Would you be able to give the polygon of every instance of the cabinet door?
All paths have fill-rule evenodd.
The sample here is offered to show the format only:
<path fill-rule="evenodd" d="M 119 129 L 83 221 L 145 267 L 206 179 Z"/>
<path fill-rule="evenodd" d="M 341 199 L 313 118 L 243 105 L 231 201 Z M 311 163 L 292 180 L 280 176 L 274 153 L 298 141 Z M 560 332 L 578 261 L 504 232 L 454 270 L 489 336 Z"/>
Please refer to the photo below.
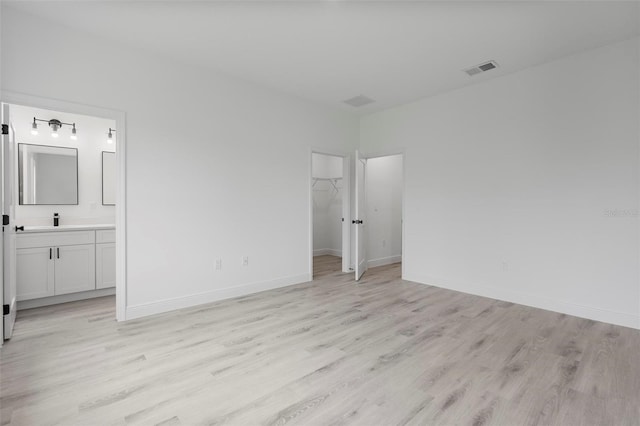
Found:
<path fill-rule="evenodd" d="M 16 250 L 17 301 L 19 301 L 51 296 L 54 296 L 54 261 L 52 257 L 53 252 L 53 248 L 29 248 Z"/>
<path fill-rule="evenodd" d="M 115 287 L 116 283 L 116 270 L 115 243 L 108 243 L 106 244 L 96 244 L 96 289 Z"/>
<path fill-rule="evenodd" d="M 89 245 L 76 245 L 56 247 L 54 255 L 55 259 L 55 295 L 91 290 L 95 290 L 95 244 Z"/>

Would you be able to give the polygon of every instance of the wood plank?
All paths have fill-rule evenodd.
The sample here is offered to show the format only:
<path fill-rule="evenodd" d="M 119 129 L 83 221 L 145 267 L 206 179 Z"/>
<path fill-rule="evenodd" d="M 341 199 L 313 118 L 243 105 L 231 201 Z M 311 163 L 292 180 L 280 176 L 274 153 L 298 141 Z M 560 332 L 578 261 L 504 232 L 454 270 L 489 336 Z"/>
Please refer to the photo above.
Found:
<path fill-rule="evenodd" d="M 13 338 L 0 351 L 0 424 L 164 424 L 330 424 L 335 425 L 510 424 L 640 424 L 640 331 L 400 280 L 400 264 L 370 269 L 359 282 L 341 271 L 341 258 L 330 256 L 315 257 L 314 281 L 123 323 L 116 323 L 114 297 L 108 297 L 20 311 Z"/>

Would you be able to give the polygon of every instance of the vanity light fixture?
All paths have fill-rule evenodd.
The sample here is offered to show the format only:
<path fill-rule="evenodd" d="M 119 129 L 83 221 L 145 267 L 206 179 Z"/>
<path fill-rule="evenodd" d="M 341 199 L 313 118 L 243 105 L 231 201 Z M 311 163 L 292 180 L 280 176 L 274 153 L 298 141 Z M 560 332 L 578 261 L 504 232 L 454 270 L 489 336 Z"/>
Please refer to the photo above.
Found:
<path fill-rule="evenodd" d="M 107 141 L 109 144 L 113 143 L 113 135 L 114 134 L 111 134 L 116 132 L 116 129 L 109 128 L 108 137 Z"/>
<path fill-rule="evenodd" d="M 52 131 L 51 136 L 55 138 L 59 137 L 58 130 L 62 125 L 62 124 L 59 120 L 55 119 L 51 119 L 53 120 L 49 120 L 49 127 L 50 125 Z"/>
<path fill-rule="evenodd" d="M 77 140 L 77 133 L 75 123 L 64 123 L 57 119 L 52 119 L 48 120 L 38 119 L 34 116 L 31 133 L 34 135 L 38 135 L 37 124 L 38 121 L 47 123 L 51 129 L 51 137 L 57 138 L 59 135 L 58 131 L 63 125 L 72 126 L 72 130 L 71 137 L 72 140 Z"/>

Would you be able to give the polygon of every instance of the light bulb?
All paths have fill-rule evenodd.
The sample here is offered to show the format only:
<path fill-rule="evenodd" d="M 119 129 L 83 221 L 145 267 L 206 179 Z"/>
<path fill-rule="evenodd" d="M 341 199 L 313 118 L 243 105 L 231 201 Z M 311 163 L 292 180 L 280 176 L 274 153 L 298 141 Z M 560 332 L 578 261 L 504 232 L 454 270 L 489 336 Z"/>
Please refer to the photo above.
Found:
<path fill-rule="evenodd" d="M 73 126 L 70 138 L 72 139 L 70 140 L 77 140 L 77 132 L 75 127 L 75 123 L 74 122 Z"/>
<path fill-rule="evenodd" d="M 37 135 L 38 133 L 37 125 L 35 117 L 32 124 L 31 134 L 33 135 Z"/>
<path fill-rule="evenodd" d="M 111 144 L 113 143 L 113 139 L 111 137 L 107 139 L 107 143 Z"/>
<path fill-rule="evenodd" d="M 107 142 L 110 144 L 113 143 L 113 139 L 112 130 L 110 127 L 109 129 Z"/>
<path fill-rule="evenodd" d="M 50 125 L 52 131 L 51 136 L 55 138 L 59 137 L 58 136 L 58 130 L 61 126 L 61 122 L 58 120 L 53 119 L 49 121 L 49 127 Z"/>

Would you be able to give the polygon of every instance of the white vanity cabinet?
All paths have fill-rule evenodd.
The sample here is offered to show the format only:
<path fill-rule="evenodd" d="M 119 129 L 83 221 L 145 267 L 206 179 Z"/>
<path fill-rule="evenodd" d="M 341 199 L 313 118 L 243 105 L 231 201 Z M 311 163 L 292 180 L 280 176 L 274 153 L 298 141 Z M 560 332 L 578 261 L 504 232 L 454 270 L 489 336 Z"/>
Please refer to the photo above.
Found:
<path fill-rule="evenodd" d="M 115 287 L 116 283 L 116 255 L 115 234 L 115 230 L 98 230 L 96 233 L 96 249 L 95 253 L 96 259 L 96 289 Z"/>
<path fill-rule="evenodd" d="M 17 279 L 17 301 L 26 300 L 51 296 L 54 296 L 54 273 L 53 248 L 49 247 L 40 247 L 36 248 L 25 248 L 17 249 L 16 263 Z"/>
<path fill-rule="evenodd" d="M 17 284 L 17 300 L 22 301 L 96 290 L 115 286 L 115 230 L 94 230 L 58 231 L 48 232 L 29 232 L 19 233 L 16 237 L 17 268 L 16 272 Z M 114 233 L 113 242 L 106 244 L 103 233 Z M 112 262 L 107 246 L 113 244 L 113 260 Z"/>
<path fill-rule="evenodd" d="M 94 245 L 71 245 L 67 246 L 56 247 L 55 268 L 54 295 L 58 295 L 91 290 L 95 290 L 95 265 L 96 261 L 94 251 Z"/>

